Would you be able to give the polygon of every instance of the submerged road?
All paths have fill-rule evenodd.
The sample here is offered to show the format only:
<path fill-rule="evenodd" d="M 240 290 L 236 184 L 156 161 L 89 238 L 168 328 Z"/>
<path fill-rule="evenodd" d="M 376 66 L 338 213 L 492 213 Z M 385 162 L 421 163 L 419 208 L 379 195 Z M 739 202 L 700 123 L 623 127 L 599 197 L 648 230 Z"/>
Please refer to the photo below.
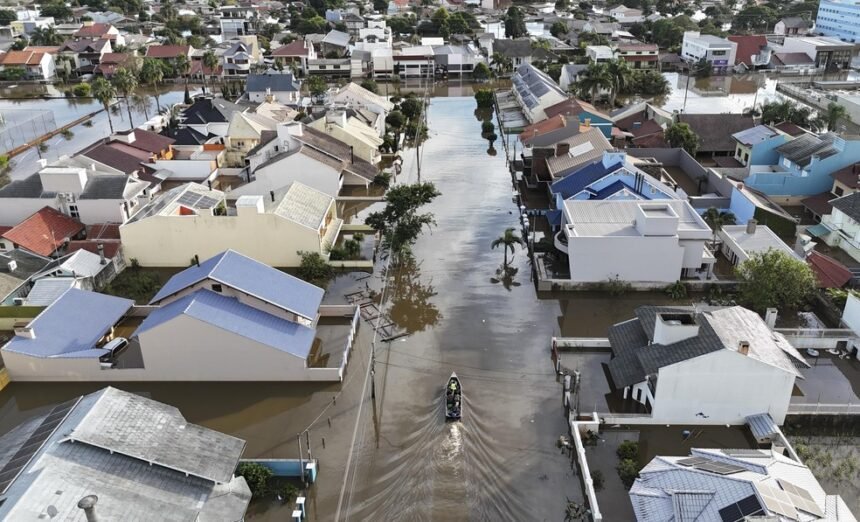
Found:
<path fill-rule="evenodd" d="M 566 497 L 579 498 L 579 486 L 567 460 L 554 445 L 560 434 L 567 433 L 557 385 L 546 345 L 558 326 L 557 302 L 538 300 L 531 282 L 526 252 L 517 250 L 512 265 L 520 271 L 507 286 L 495 280 L 504 252 L 489 246 L 508 227 L 518 226 L 501 140 L 497 155 L 488 155 L 488 142 L 481 137 L 481 121 L 474 116 L 475 102 L 472 98 L 433 98 L 429 110 L 429 136 L 422 155 L 422 181 L 432 181 L 443 194 L 427 209 L 435 213 L 437 227 L 422 236 L 414 250 L 416 263 L 391 268 L 388 302 L 392 319 L 411 334 L 390 343 L 377 343 L 376 404 L 366 395 L 341 493 L 318 502 L 320 520 L 334 519 L 339 510 L 339 520 L 558 520 L 563 518 Z M 460 376 L 464 387 L 464 417 L 461 423 L 444 423 L 443 387 L 452 370 Z M 414 182 L 417 178 L 415 155 L 406 153 L 401 182 Z"/>

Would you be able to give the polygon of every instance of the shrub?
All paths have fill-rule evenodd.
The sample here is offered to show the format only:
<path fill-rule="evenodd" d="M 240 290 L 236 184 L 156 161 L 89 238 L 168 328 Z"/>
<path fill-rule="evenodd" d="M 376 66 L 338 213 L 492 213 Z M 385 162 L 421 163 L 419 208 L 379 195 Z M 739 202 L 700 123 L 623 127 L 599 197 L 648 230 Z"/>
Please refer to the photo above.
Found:
<path fill-rule="evenodd" d="M 93 121 L 91 120 L 85 120 L 82 125 L 85 127 L 89 127 L 87 128 L 93 127 Z"/>
<path fill-rule="evenodd" d="M 605 481 L 602 471 L 596 469 L 591 471 L 591 477 L 595 490 L 599 490 L 603 489 Z"/>
<path fill-rule="evenodd" d="M 74 95 L 78 97 L 87 97 L 91 95 L 91 86 L 86 83 L 82 83 L 74 86 L 73 91 Z"/>
<path fill-rule="evenodd" d="M 639 453 L 638 442 L 625 440 L 617 447 L 616 453 L 619 459 L 623 460 L 627 459 L 634 460 L 638 460 Z"/>
<path fill-rule="evenodd" d="M 637 462 L 631 459 L 622 459 L 619 463 L 616 469 L 621 480 L 625 487 L 628 489 L 632 486 L 635 480 L 639 475 L 639 468 Z"/>
<path fill-rule="evenodd" d="M 492 90 L 488 89 L 478 89 L 475 94 L 475 98 L 479 107 L 487 108 L 492 107 L 494 103 L 494 99 Z"/>
<path fill-rule="evenodd" d="M 485 121 L 483 122 L 482 123 L 482 134 L 486 135 L 491 133 L 495 130 L 495 126 L 493 122 L 491 121 Z"/>
<path fill-rule="evenodd" d="M 269 491 L 268 483 L 274 473 L 268 468 L 258 463 L 252 462 L 244 462 L 240 463 L 236 471 L 236 475 L 244 477 L 252 493 L 252 497 L 259 498 L 266 495 Z"/>
<path fill-rule="evenodd" d="M 665 293 L 673 299 L 678 300 L 685 298 L 687 295 L 687 290 L 686 286 L 679 280 L 674 283 L 668 286 L 664 289 Z"/>
<path fill-rule="evenodd" d="M 632 290 L 632 285 L 628 282 L 620 279 L 620 275 L 617 275 L 613 278 L 609 278 L 600 284 L 600 290 L 607 292 L 613 297 L 617 297 L 622 295 L 631 290 Z"/>
<path fill-rule="evenodd" d="M 334 270 L 320 254 L 316 252 L 305 252 L 301 251 L 297 253 L 301 256 L 301 263 L 297 272 L 298 277 L 316 286 L 325 287 L 329 281 L 334 275 Z"/>
<path fill-rule="evenodd" d="M 74 133 L 71 130 L 67 129 L 63 131 L 62 132 L 61 134 L 65 140 L 70 140 L 74 137 Z"/>
<path fill-rule="evenodd" d="M 47 142 L 43 142 L 38 145 L 39 152 L 46 152 L 49 148 L 49 146 Z"/>
<path fill-rule="evenodd" d="M 287 504 L 291 503 L 293 499 L 297 497 L 300 492 L 299 488 L 292 484 L 287 484 L 283 487 L 282 491 L 283 503 Z"/>

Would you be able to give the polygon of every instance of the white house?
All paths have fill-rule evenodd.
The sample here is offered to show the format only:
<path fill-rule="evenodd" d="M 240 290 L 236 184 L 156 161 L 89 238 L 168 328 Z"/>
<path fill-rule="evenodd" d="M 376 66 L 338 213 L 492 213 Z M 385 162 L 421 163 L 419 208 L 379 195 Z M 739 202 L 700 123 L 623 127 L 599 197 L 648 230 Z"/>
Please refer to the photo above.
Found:
<path fill-rule="evenodd" d="M 54 78 L 56 69 L 54 53 L 39 48 L 25 48 L 24 50 L 18 51 L 10 50 L 3 54 L 0 54 L 0 71 L 7 71 L 11 69 L 22 70 L 26 79 L 48 80 Z"/>
<path fill-rule="evenodd" d="M 704 59 L 711 64 L 714 72 L 719 74 L 729 72 L 734 65 L 737 49 L 737 43 L 726 39 L 711 35 L 703 35 L 696 31 L 685 31 L 683 38 L 681 52 L 682 59 L 688 63 L 695 64 Z"/>
<path fill-rule="evenodd" d="M 860 261 L 860 191 L 830 201 L 832 208 L 832 213 L 822 216 L 821 224 L 827 229 L 818 234 L 829 246 L 838 247 L 856 260 Z"/>
<path fill-rule="evenodd" d="M 376 126 L 380 136 L 384 136 L 385 128 L 384 120 L 386 115 L 394 109 L 394 104 L 385 97 L 372 92 L 351 81 L 329 97 L 329 101 L 334 104 L 339 106 L 360 108 L 368 110 L 371 112 L 382 115 L 381 121 Z"/>
<path fill-rule="evenodd" d="M 614 59 L 614 52 L 611 47 L 604 45 L 590 45 L 585 48 L 586 56 L 594 62 L 608 62 Z"/>
<path fill-rule="evenodd" d="M 207 189 L 202 185 L 191 183 L 169 190 L 145 207 L 128 222 L 119 228 L 126 259 L 136 259 L 141 266 L 166 267 L 187 266 L 191 258 L 207 258 L 231 248 L 271 266 L 282 267 L 300 266 L 300 251 L 321 253 L 326 258 L 340 231 L 342 220 L 337 217 L 334 198 L 300 183 L 295 182 L 279 190 L 260 195 L 241 196 L 232 208 L 227 208 L 223 192 Z"/>
<path fill-rule="evenodd" d="M 749 219 L 745 225 L 723 225 L 718 232 L 718 237 L 721 241 L 721 251 L 733 265 L 737 265 L 748 259 L 753 253 L 764 253 L 770 250 L 776 250 L 795 258 L 800 258 L 795 251 L 782 241 L 769 227 L 757 225 L 756 219 Z"/>
<path fill-rule="evenodd" d="M 355 157 L 375 165 L 381 161 L 382 155 L 379 148 L 384 141 L 378 134 L 376 129 L 367 125 L 354 116 L 349 116 L 346 110 L 330 110 L 326 115 L 309 124 L 308 127 L 316 129 L 350 146 Z"/>
<path fill-rule="evenodd" d="M 629 496 L 637 522 L 653 522 L 671 520 L 729 521 L 748 520 L 785 520 L 857 522 L 842 496 L 826 494 L 811 470 L 800 461 L 785 455 L 782 449 L 707 449 L 691 448 L 689 456 L 655 456 L 641 471 L 629 491 Z"/>
<path fill-rule="evenodd" d="M 642 284 L 665 284 L 674 282 L 684 277 L 693 277 L 702 272 L 709 274 L 714 259 L 704 244 L 711 236 L 711 230 L 686 200 L 643 201 L 639 200 L 583 200 L 567 199 L 562 206 L 562 229 L 554 238 L 556 248 L 567 255 L 571 281 L 579 283 L 598 283 L 613 279 Z"/>
<path fill-rule="evenodd" d="M 47 167 L 22 180 L 15 181 L 0 189 L 0 225 L 16 225 L 41 208 L 48 206 L 88 225 L 104 223 L 124 223 L 152 198 L 148 183 L 133 176 L 100 172 L 92 169 L 59 165 Z"/>
<path fill-rule="evenodd" d="M 248 169 L 252 173 L 250 182 L 234 189 L 231 195 L 258 195 L 281 189 L 295 180 L 333 197 L 337 196 L 343 186 L 370 186 L 379 170 L 374 165 L 358 157 L 353 147 L 321 131 L 298 122 L 292 122 L 277 126 L 278 137 L 247 156 Z"/>
<path fill-rule="evenodd" d="M 570 86 L 578 81 L 579 77 L 587 68 L 587 64 L 564 64 L 562 68 L 559 81 L 559 85 L 562 90 L 566 92 L 570 91 Z"/>
<path fill-rule="evenodd" d="M 655 424 L 688 424 L 743 425 L 749 416 L 768 413 L 778 425 L 783 423 L 788 409 L 796 377 L 802 377 L 797 367 L 809 366 L 805 360 L 781 334 L 773 332 L 756 313 L 738 306 L 703 312 L 688 309 L 645 306 L 636 309 L 636 318 L 614 325 L 608 331 L 613 357 L 608 366 L 613 388 L 621 391 L 625 400 L 634 401 L 648 408 L 650 421 Z"/>
<path fill-rule="evenodd" d="M 623 5 L 618 5 L 618 6 L 610 8 L 608 12 L 609 16 L 615 19 L 619 23 L 623 25 L 627 25 L 644 22 L 645 18 L 641 10 L 627 7 Z"/>
<path fill-rule="evenodd" d="M 567 99 L 567 93 L 551 78 L 543 72 L 529 64 L 523 64 L 518 67 L 512 77 L 512 91 L 529 123 L 534 123 L 546 119 L 545 109 Z"/>
<path fill-rule="evenodd" d="M 265 101 L 275 101 L 283 104 L 292 105 L 297 105 L 300 99 L 301 93 L 301 82 L 294 78 L 292 74 L 288 72 L 278 74 L 269 73 L 263 74 L 252 74 L 248 76 L 246 84 L 246 90 L 249 100 L 256 103 L 261 103 Z"/>

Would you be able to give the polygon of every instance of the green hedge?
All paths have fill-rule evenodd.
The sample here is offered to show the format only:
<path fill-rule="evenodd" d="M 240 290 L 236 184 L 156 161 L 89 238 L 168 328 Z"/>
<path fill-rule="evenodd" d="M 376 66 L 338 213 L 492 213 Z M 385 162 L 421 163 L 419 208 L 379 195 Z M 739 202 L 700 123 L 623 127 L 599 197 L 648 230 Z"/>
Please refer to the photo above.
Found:
<path fill-rule="evenodd" d="M 0 318 L 34 318 L 46 307 L 32 306 L 0 306 Z"/>

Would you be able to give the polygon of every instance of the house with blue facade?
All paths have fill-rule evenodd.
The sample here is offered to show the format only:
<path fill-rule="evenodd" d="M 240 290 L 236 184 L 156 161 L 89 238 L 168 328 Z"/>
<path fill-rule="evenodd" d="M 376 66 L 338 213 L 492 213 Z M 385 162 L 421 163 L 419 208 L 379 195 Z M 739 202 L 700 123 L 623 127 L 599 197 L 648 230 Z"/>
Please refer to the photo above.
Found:
<path fill-rule="evenodd" d="M 775 137 L 761 142 L 751 147 L 751 153 L 749 165 L 749 176 L 743 181 L 750 187 L 770 196 L 781 196 L 789 198 L 797 198 L 815 195 L 830 190 L 833 182 L 831 174 L 839 169 L 860 161 L 860 140 L 847 140 L 832 133 L 819 135 L 804 134 L 788 141 L 782 141 Z"/>
<path fill-rule="evenodd" d="M 608 151 L 603 153 L 602 158 L 553 183 L 550 188 L 557 209 L 563 208 L 565 200 L 648 200 L 681 199 L 678 195 L 666 184 L 637 167 L 632 158 L 619 151 Z"/>
<path fill-rule="evenodd" d="M 855 42 L 860 40 L 860 5 L 854 0 L 822 0 L 819 4 L 819 8 L 816 21 L 816 31 L 823 35 L 834 37 L 847 42 Z"/>
<path fill-rule="evenodd" d="M 743 165 L 762 165 L 777 164 L 780 155 L 775 151 L 777 147 L 791 140 L 792 137 L 774 128 L 764 125 L 759 125 L 731 134 L 735 144 L 734 158 Z"/>

